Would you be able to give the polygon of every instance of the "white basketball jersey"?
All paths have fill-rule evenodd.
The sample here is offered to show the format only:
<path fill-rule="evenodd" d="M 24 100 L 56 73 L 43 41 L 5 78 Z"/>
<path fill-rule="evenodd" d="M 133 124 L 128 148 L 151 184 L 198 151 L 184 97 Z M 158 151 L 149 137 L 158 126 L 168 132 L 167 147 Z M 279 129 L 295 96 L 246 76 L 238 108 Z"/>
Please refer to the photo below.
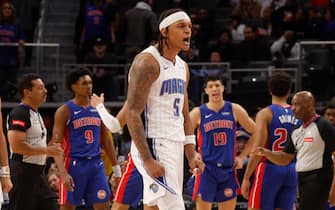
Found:
<path fill-rule="evenodd" d="M 143 51 L 143 53 L 148 53 L 152 54 L 159 64 L 160 68 L 160 74 L 156 81 L 151 86 L 146 106 L 144 112 L 144 125 L 147 137 L 152 138 L 164 138 L 175 141 L 184 141 L 185 137 L 184 128 L 184 118 L 182 113 L 184 101 L 184 94 L 186 90 L 186 63 L 178 56 L 176 56 L 175 64 L 161 56 L 156 47 L 150 46 Z"/>

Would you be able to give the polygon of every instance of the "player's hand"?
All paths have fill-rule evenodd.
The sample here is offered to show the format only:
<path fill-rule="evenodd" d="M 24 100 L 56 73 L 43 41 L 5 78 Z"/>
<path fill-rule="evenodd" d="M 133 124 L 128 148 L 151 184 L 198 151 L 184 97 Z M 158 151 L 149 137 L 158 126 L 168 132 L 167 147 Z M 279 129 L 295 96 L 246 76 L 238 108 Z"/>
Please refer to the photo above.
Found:
<path fill-rule="evenodd" d="M 48 156 L 53 156 L 51 157 L 59 156 L 63 156 L 63 152 L 64 152 L 60 144 L 58 143 L 54 143 L 52 144 L 48 146 L 47 145 L 46 154 Z"/>
<path fill-rule="evenodd" d="M 94 93 L 93 94 L 91 97 L 90 102 L 91 106 L 95 108 L 100 104 L 104 103 L 104 95 L 103 93 L 98 96 Z"/>
<path fill-rule="evenodd" d="M 13 185 L 11 181 L 10 177 L 1 177 L 1 185 L 3 192 L 6 192 L 7 193 L 12 189 Z"/>
<path fill-rule="evenodd" d="M 121 178 L 122 177 L 115 177 L 111 176 L 109 182 L 111 185 L 113 194 L 115 195 L 115 193 L 120 182 Z"/>
<path fill-rule="evenodd" d="M 237 156 L 236 155 L 234 162 L 234 166 L 233 164 L 234 169 L 242 169 L 243 167 L 243 161 L 241 157 Z"/>
<path fill-rule="evenodd" d="M 202 174 L 204 170 L 205 166 L 205 164 L 202 159 L 201 155 L 197 152 L 195 152 L 193 156 L 194 157 L 192 157 L 188 160 L 190 168 L 191 173 L 194 175 Z"/>
<path fill-rule="evenodd" d="M 146 170 L 149 175 L 156 178 L 164 176 L 165 172 L 165 170 L 164 168 L 159 161 L 156 160 L 152 158 L 146 159 L 148 160 L 143 161 L 145 170 Z"/>
<path fill-rule="evenodd" d="M 258 148 L 254 148 L 256 149 L 250 153 L 251 157 L 252 155 L 261 156 L 266 156 L 266 155 L 269 150 L 263 147 L 256 147 Z"/>
<path fill-rule="evenodd" d="M 248 200 L 249 199 L 250 185 L 250 180 L 246 179 L 243 179 L 241 189 L 241 193 L 244 198 Z"/>
<path fill-rule="evenodd" d="M 329 199 L 328 197 L 329 202 L 329 206 L 331 207 L 335 206 L 335 189 L 334 189 L 335 187 L 333 185 L 335 184 L 333 183 L 330 190 L 329 195 Z M 334 183 L 334 180 L 333 181 Z"/>
<path fill-rule="evenodd" d="M 74 190 L 75 185 L 74 184 L 73 178 L 69 174 L 65 172 L 65 173 L 60 174 L 61 179 L 64 186 L 68 191 L 73 192 Z"/>

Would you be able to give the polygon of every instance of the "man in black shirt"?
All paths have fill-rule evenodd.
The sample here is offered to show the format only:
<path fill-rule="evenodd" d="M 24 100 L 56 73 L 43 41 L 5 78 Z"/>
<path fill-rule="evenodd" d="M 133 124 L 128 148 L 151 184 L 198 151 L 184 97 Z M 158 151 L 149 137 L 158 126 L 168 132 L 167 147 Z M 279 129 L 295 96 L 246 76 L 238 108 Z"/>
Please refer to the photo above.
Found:
<path fill-rule="evenodd" d="M 335 128 L 324 118 L 316 114 L 315 109 L 315 101 L 313 95 L 307 91 L 302 91 L 297 93 L 296 93 L 292 100 L 292 109 L 296 118 L 302 120 L 303 124 L 293 130 L 286 144 L 284 151 L 280 152 L 272 152 L 264 148 L 257 148 L 253 153 L 257 155 L 263 155 L 271 161 L 279 165 L 286 165 L 289 163 L 296 157 L 296 170 L 298 174 L 300 202 L 299 209 L 302 210 L 325 210 L 328 198 L 331 206 L 335 206 L 335 185 L 333 177 L 332 164 L 332 154 L 335 155 Z"/>
<path fill-rule="evenodd" d="M 44 84 L 39 75 L 33 74 L 28 74 L 23 76 L 18 84 L 18 90 L 22 97 L 21 103 L 12 109 L 8 117 L 8 139 L 12 152 L 10 166 L 11 179 L 13 183 L 13 188 L 9 194 L 10 201 L 9 206 L 9 210 L 54 210 L 58 209 L 56 200 L 57 196 L 50 190 L 44 171 L 47 156 L 59 156 L 63 154 L 63 151 L 59 144 L 54 144 L 47 147 L 46 129 L 41 116 L 38 111 L 38 107 L 45 102 L 47 93 Z"/>

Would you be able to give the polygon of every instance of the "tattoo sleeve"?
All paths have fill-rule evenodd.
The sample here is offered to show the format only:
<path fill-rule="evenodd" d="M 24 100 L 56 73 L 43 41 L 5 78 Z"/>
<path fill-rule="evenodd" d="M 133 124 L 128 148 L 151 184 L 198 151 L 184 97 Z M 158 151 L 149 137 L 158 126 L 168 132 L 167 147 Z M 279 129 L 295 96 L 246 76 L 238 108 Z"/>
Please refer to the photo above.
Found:
<path fill-rule="evenodd" d="M 128 109 L 126 115 L 126 119 L 128 127 L 132 140 L 135 144 L 140 154 L 143 161 L 148 159 L 152 157 L 149 148 L 148 144 L 145 137 L 144 128 L 141 116 L 146 104 L 151 85 L 157 79 L 159 75 L 159 66 L 157 62 L 151 55 L 147 54 L 140 54 L 135 60 L 131 68 L 130 73 L 130 77 L 128 89 L 127 102 Z"/>

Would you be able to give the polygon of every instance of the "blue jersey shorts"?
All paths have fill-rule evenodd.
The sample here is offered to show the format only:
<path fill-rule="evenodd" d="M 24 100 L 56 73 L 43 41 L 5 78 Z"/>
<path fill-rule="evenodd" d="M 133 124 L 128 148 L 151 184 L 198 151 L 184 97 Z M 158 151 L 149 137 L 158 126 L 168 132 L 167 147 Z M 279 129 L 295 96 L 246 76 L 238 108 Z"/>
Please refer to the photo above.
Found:
<path fill-rule="evenodd" d="M 292 210 L 296 198 L 297 192 L 297 174 L 295 170 L 295 165 L 296 164 L 292 163 L 287 166 L 280 166 L 276 165 L 266 162 L 261 162 L 257 167 L 255 173 L 255 177 L 252 188 L 250 192 L 249 204 L 249 208 L 259 208 L 264 210 L 268 210 L 278 208 L 285 210 Z"/>
<path fill-rule="evenodd" d="M 78 206 L 83 205 L 90 206 L 96 203 L 108 202 L 110 199 L 111 193 L 107 178 L 105 172 L 104 164 L 102 159 L 98 156 L 90 159 L 82 158 L 71 158 L 66 161 L 66 165 L 68 172 L 72 177 L 74 182 L 74 192 L 67 191 L 62 193 L 62 186 L 61 189 L 61 205 L 62 203 L 62 199 L 70 204 Z"/>
<path fill-rule="evenodd" d="M 219 165 L 207 164 L 206 162 L 206 166 L 203 174 L 199 175 L 196 180 L 195 187 L 199 188 L 193 192 L 200 195 L 203 201 L 212 202 L 223 202 L 232 199 L 236 197 L 237 183 L 235 174 L 233 169 L 224 169 Z"/>
<path fill-rule="evenodd" d="M 141 174 L 137 170 L 133 161 L 130 154 L 128 156 L 128 162 L 126 166 L 125 170 L 122 175 L 121 179 L 115 194 L 115 199 L 113 200 L 119 203 L 129 205 L 133 207 L 137 207 L 140 203 L 142 198 L 143 198 L 143 182 Z"/>

